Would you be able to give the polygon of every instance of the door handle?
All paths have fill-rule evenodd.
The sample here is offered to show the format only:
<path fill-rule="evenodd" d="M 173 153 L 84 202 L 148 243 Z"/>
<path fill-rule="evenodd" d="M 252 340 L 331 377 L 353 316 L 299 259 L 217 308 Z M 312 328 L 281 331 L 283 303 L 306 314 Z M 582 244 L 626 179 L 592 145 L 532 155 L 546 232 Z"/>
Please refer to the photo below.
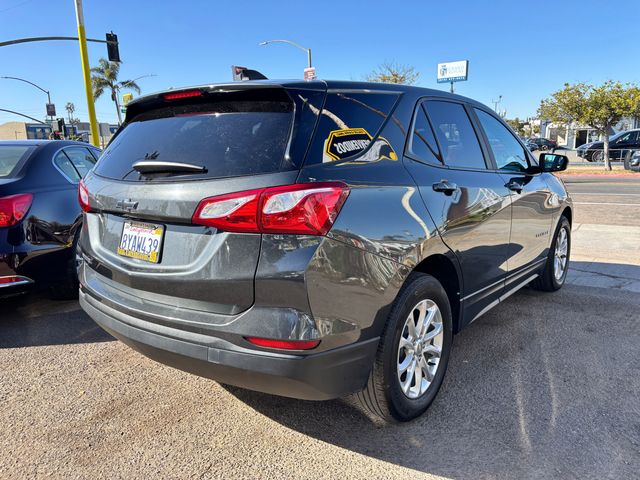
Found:
<path fill-rule="evenodd" d="M 447 195 L 451 195 L 458 190 L 458 186 L 454 183 L 451 183 L 447 180 L 443 180 L 433 184 L 432 187 L 434 191 L 439 192 L 445 193 Z"/>
<path fill-rule="evenodd" d="M 506 185 L 505 183 L 505 187 L 512 191 L 514 191 L 518 193 L 521 193 L 523 189 L 523 184 L 520 183 L 515 180 L 510 180 Z"/>

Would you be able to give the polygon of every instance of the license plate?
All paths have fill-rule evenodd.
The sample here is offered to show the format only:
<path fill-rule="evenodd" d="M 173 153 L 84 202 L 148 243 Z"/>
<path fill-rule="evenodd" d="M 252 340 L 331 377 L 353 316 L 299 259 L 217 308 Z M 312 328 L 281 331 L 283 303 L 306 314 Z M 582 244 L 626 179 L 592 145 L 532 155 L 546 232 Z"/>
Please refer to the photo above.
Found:
<path fill-rule="evenodd" d="M 164 226 L 152 224 L 143 223 L 125 222 L 124 225 L 120 243 L 116 251 L 120 255 L 154 263 L 158 263 L 160 258 L 160 253 L 164 232 Z"/>

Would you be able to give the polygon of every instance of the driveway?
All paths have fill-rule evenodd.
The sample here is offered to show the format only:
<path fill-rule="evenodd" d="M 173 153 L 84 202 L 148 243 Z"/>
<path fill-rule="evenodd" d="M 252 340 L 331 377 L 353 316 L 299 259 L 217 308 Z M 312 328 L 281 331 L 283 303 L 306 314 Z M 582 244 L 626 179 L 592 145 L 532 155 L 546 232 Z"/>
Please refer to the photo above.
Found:
<path fill-rule="evenodd" d="M 455 338 L 450 366 L 441 391 L 425 416 L 404 426 L 378 427 L 343 401 L 304 402 L 233 389 L 152 362 L 106 335 L 80 310 L 75 302 L 54 302 L 40 298 L 0 305 L 0 452 L 0 478 L 265 478 L 454 478 L 637 478 L 640 470 L 640 289 L 639 230 L 627 217 L 611 226 L 617 204 L 591 211 L 588 203 L 629 203 L 603 191 L 569 182 L 570 191 L 589 190 L 586 195 L 576 195 L 573 260 L 568 285 L 552 295 L 525 289 L 478 320 Z M 629 191 L 640 195 L 640 184 Z"/>

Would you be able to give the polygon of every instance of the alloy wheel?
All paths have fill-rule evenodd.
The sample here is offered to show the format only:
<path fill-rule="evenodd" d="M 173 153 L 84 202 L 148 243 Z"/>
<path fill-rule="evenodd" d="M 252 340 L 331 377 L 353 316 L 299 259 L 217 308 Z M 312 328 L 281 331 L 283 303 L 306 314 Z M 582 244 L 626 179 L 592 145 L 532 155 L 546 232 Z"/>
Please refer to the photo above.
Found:
<path fill-rule="evenodd" d="M 566 228 L 561 228 L 557 237 L 554 255 L 554 276 L 557 282 L 561 281 L 565 273 L 567 264 L 568 242 L 568 234 Z"/>
<path fill-rule="evenodd" d="M 434 379 L 440 363 L 444 337 L 443 322 L 440 310 L 434 301 L 427 299 L 421 301 L 412 308 L 403 327 L 400 337 L 397 360 L 397 374 L 401 389 L 406 396 L 411 399 L 416 399 L 425 394 Z"/>

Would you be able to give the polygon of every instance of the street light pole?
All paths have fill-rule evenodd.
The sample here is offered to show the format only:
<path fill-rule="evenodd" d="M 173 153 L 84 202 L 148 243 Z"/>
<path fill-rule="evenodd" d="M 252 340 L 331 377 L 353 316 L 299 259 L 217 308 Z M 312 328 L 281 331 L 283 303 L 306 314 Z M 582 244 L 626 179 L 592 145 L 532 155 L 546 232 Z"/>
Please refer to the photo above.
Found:
<path fill-rule="evenodd" d="M 100 142 L 92 88 L 91 84 L 90 67 L 88 56 L 84 23 L 82 0 L 75 0 L 75 6 L 78 32 L 78 36 L 85 89 L 91 130 L 92 142 L 95 147 L 100 147 Z"/>
<path fill-rule="evenodd" d="M 310 48 L 306 48 L 292 41 L 283 39 L 278 40 L 272 40 L 264 41 L 259 43 L 260 46 L 264 46 L 273 43 L 286 43 L 291 45 L 307 53 L 308 67 L 306 68 L 312 69 L 312 56 Z"/>
<path fill-rule="evenodd" d="M 45 93 L 47 94 L 48 102 L 49 105 L 51 102 L 50 96 L 50 92 L 47 90 L 28 80 L 22 78 L 9 76 L 1 76 L 0 78 L 3 79 L 10 79 L 24 82 L 33 86 Z M 51 121 L 53 119 L 51 116 Z M 50 117 L 48 114 L 47 117 Z"/>
<path fill-rule="evenodd" d="M 502 99 L 502 95 L 499 95 L 498 100 L 492 100 L 492 103 L 494 103 L 494 110 L 497 114 L 498 112 L 498 103 L 499 105 Z"/>

